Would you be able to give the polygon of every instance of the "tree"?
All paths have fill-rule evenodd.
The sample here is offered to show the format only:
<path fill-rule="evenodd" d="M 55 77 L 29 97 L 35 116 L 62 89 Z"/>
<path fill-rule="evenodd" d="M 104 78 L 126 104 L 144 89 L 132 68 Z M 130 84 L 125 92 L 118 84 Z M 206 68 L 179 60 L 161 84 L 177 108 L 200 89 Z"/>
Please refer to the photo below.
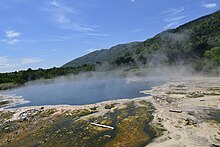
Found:
<path fill-rule="evenodd" d="M 220 66 L 220 47 L 215 47 L 211 49 L 206 51 L 204 55 L 206 59 L 205 64 L 206 68 L 211 69 L 216 68 L 214 67 Z"/>

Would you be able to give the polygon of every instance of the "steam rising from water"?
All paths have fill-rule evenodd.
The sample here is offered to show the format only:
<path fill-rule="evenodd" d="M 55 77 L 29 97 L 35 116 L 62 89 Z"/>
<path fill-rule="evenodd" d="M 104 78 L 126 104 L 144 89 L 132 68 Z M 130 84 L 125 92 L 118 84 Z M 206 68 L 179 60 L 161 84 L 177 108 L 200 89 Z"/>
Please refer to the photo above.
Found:
<path fill-rule="evenodd" d="M 89 104 L 104 101 L 116 99 L 121 99 L 141 97 L 145 95 L 138 92 L 149 89 L 154 86 L 164 83 L 164 81 L 175 79 L 182 79 L 188 77 L 192 77 L 193 73 L 194 75 L 192 68 L 189 66 L 175 66 L 171 67 L 161 66 L 156 68 L 152 68 L 128 69 L 121 69 L 116 71 L 100 72 L 91 72 L 83 73 L 76 75 L 72 75 L 60 77 L 50 80 L 41 80 L 27 83 L 25 86 L 11 91 L 4 92 L 4 94 L 15 94 L 19 96 L 23 96 L 27 100 L 31 101 L 30 103 L 18 106 L 48 105 L 67 104 L 74 105 Z"/>

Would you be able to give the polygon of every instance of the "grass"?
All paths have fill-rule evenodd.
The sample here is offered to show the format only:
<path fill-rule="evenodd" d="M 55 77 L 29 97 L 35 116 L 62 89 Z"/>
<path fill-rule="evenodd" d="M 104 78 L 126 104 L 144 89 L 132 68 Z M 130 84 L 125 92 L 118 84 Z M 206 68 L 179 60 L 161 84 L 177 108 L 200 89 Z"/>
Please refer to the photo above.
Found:
<path fill-rule="evenodd" d="M 19 85 L 18 84 L 10 83 L 2 83 L 4 84 L 0 84 L 0 90 L 5 90 L 15 88 Z"/>

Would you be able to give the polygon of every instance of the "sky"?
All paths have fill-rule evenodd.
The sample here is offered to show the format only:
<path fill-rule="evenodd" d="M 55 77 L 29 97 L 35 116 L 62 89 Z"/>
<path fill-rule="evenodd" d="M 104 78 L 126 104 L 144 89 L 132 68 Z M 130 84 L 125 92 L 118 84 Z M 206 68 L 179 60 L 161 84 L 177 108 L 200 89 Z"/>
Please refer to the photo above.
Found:
<path fill-rule="evenodd" d="M 98 49 L 105 49 L 118 44 L 136 41 L 142 41 L 154 36 L 164 30 L 177 27 L 182 24 L 219 10 L 220 4 L 220 0 L 0 0 L 0 72 L 8 72 L 22 70 L 29 68 L 35 69 L 42 68 L 60 67 L 67 62 Z"/>

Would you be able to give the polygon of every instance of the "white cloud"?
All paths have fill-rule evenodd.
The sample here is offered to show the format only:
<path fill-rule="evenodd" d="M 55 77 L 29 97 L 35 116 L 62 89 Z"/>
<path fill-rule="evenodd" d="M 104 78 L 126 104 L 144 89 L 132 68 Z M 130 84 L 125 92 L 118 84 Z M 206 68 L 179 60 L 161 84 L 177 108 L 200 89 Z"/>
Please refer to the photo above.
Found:
<path fill-rule="evenodd" d="M 57 2 L 57 0 L 54 0 L 49 3 L 56 8 L 61 9 L 59 10 L 65 11 L 71 13 L 76 13 L 78 12 L 71 7 L 69 7 L 65 5 L 60 2 Z"/>
<path fill-rule="evenodd" d="M 12 68 L 19 67 L 23 65 L 33 64 L 36 63 L 44 61 L 40 58 L 30 57 L 26 58 L 28 57 L 22 58 L 10 58 L 6 56 L 0 56 L 0 69 L 7 69 Z"/>
<path fill-rule="evenodd" d="M 67 24 L 70 23 L 70 19 L 61 14 L 57 14 L 59 15 L 56 15 L 56 19 L 59 23 L 63 24 Z"/>
<path fill-rule="evenodd" d="M 180 13 L 184 11 L 186 9 L 183 7 L 179 8 L 169 8 L 162 12 L 162 14 L 171 15 L 175 15 Z"/>
<path fill-rule="evenodd" d="M 201 6 L 205 8 L 215 8 L 219 6 L 215 3 L 207 3 L 203 2 Z"/>
<path fill-rule="evenodd" d="M 0 56 L 0 68 L 11 68 L 15 66 L 14 64 L 10 64 L 9 61 L 10 61 L 7 56 Z"/>
<path fill-rule="evenodd" d="M 98 49 L 90 49 L 86 50 L 88 53 L 90 53 L 96 51 Z"/>
<path fill-rule="evenodd" d="M 25 58 L 21 59 L 21 64 L 23 65 L 28 64 L 32 64 L 37 63 L 42 61 L 42 59 L 40 58 Z"/>
<path fill-rule="evenodd" d="M 8 30 L 10 31 L 5 31 L 5 35 L 6 39 L 0 41 L 0 42 L 4 42 L 8 44 L 15 44 L 19 42 L 20 40 L 18 38 L 21 34 L 21 33 L 14 30 Z"/>
<path fill-rule="evenodd" d="M 141 31 L 141 29 L 137 29 L 129 31 L 131 33 L 137 33 Z"/>
<path fill-rule="evenodd" d="M 106 34 L 96 33 L 88 33 L 86 34 L 90 36 L 101 37 L 110 37 L 111 35 L 110 34 Z"/>
<path fill-rule="evenodd" d="M 178 22 L 172 22 L 170 23 L 163 28 L 165 30 L 175 27 L 178 25 Z"/>
<path fill-rule="evenodd" d="M 56 25 L 57 25 L 61 28 L 66 29 L 76 30 L 75 31 L 86 33 L 84 32 L 94 32 L 97 26 L 87 25 L 78 21 L 75 20 L 77 20 L 79 16 L 79 12 L 75 9 L 72 7 L 68 6 L 61 1 L 54 0 L 50 2 L 49 2 L 48 6 L 44 8 L 43 9 L 43 10 L 48 12 L 52 17 Z"/>
<path fill-rule="evenodd" d="M 165 18 L 164 21 L 169 22 L 178 21 L 182 19 L 186 18 L 186 16 L 175 16 L 177 17 L 173 17 Z"/>
<path fill-rule="evenodd" d="M 8 38 L 13 38 L 18 37 L 22 34 L 18 32 L 13 30 L 9 30 L 11 31 L 5 31 L 7 39 Z"/>
<path fill-rule="evenodd" d="M 92 26 L 82 24 L 74 23 L 76 22 L 72 22 L 66 27 L 68 27 L 77 31 L 82 32 L 94 32 L 95 30 L 96 29 Z"/>
<path fill-rule="evenodd" d="M 10 39 L 6 41 L 8 44 L 15 44 L 21 40 L 18 39 Z"/>
<path fill-rule="evenodd" d="M 71 36 L 67 35 L 65 36 L 54 36 L 52 40 L 50 41 L 61 41 L 70 40 L 77 39 L 83 37 L 80 35 L 69 35 Z"/>
<path fill-rule="evenodd" d="M 0 63 L 3 63 L 8 62 L 7 56 L 0 56 Z"/>
<path fill-rule="evenodd" d="M 163 29 L 166 30 L 166 29 L 170 29 L 176 27 L 177 27 L 177 26 L 179 23 L 179 21 L 187 17 L 188 16 L 184 15 L 184 12 L 185 8 L 183 7 L 179 8 L 169 8 L 162 12 L 162 14 L 163 14 L 165 18 L 163 20 L 168 23 Z"/>
<path fill-rule="evenodd" d="M 135 2 L 135 0 L 131 0 L 131 2 Z"/>

